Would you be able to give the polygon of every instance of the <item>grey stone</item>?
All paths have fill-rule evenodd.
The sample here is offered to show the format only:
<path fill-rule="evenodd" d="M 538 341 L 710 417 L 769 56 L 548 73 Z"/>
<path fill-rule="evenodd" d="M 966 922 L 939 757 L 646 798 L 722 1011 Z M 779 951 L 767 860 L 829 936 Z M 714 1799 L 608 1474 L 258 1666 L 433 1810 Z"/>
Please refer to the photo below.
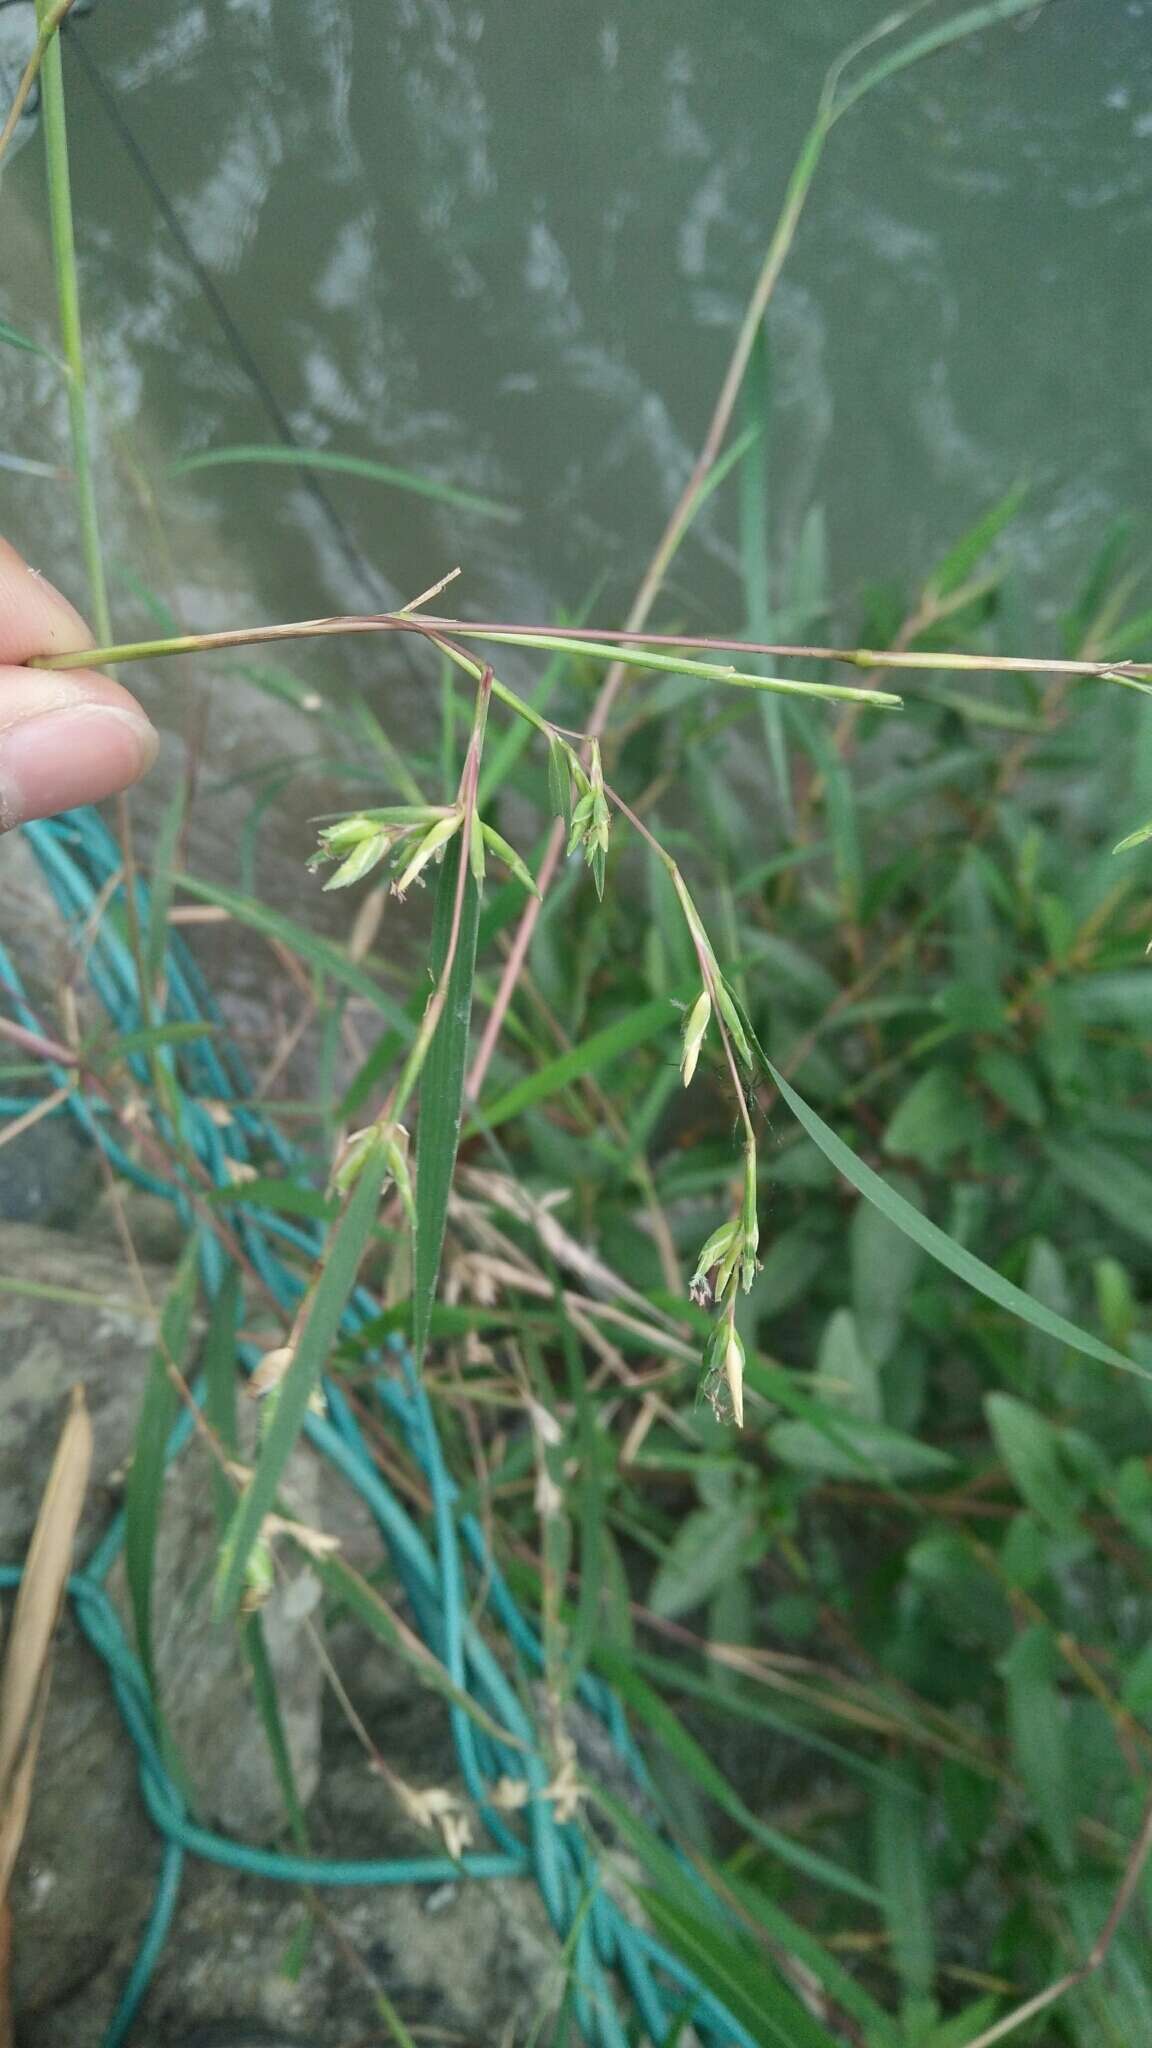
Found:
<path fill-rule="evenodd" d="M 144 1266 L 130 1282 L 121 1255 L 33 1225 L 0 1225 L 0 1276 L 59 1294 L 0 1292 L 0 1559 L 19 1562 L 32 1530 L 70 1387 L 83 1381 L 93 1425 L 95 1459 L 76 1552 L 83 1559 L 117 1507 L 154 1342 L 155 1316 L 171 1285 L 170 1269 Z M 56 2002 L 100 1966 L 122 1935 L 134 1933 L 147 1900 L 159 1850 L 136 1793 L 134 1758 L 101 1669 L 67 1618 L 62 1629 L 25 1846 L 14 1887 L 16 2008 L 31 2013 Z M 283 1825 L 283 1805 L 236 1631 L 210 1626 L 206 1610 L 216 1535 L 208 1452 L 195 1443 L 172 1469 L 166 1484 L 154 1590 L 157 1680 L 201 1818 L 240 1836 L 265 1838 Z M 307 1800 L 317 1774 L 322 1668 L 314 1645 L 305 1638 L 319 1589 L 308 1567 L 287 1562 L 265 1615 L 265 1635 L 298 1786 Z M 315 1519 L 315 1474 L 311 1459 L 302 1455 L 286 1482 L 287 1503 L 302 1520 Z M 110 1585 L 126 1610 L 119 1570 Z"/>

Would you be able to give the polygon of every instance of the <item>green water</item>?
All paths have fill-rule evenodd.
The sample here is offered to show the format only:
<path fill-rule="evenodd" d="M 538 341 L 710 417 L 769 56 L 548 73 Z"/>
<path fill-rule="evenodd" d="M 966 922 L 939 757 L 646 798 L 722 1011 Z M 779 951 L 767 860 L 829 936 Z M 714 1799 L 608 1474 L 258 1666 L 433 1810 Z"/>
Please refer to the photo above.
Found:
<path fill-rule="evenodd" d="M 700 440 L 731 339 L 829 59 L 883 12 L 878 0 L 636 0 L 614 6 L 557 0 L 102 0 L 76 27 L 295 433 L 307 445 L 369 454 L 509 503 L 521 523 L 491 524 L 346 478 L 325 483 L 346 535 L 288 472 L 230 470 L 172 480 L 169 458 L 230 442 L 273 440 L 267 416 L 74 52 L 68 64 L 87 316 L 103 425 L 104 491 L 114 549 L 194 622 L 337 609 L 367 601 L 356 552 L 407 596 L 459 562 L 461 607 L 538 618 L 598 590 L 605 623 L 621 612 Z M 844 122 L 833 140 L 769 321 L 778 411 L 770 467 L 776 549 L 786 561 L 815 505 L 826 523 L 830 587 L 849 619 L 862 581 L 921 572 L 969 520 L 1019 478 L 1032 486 L 1016 542 L 1038 606 L 1051 609 L 1117 514 L 1148 539 L 1152 445 L 1152 0 L 1054 0 L 1049 7 L 905 74 Z M 5 176 L 3 314 L 24 325 L 49 322 L 39 148 L 28 146 Z M 740 626 L 732 508 L 719 501 L 675 570 L 678 609 L 716 630 Z M 0 448 L 43 462 L 62 457 L 62 412 L 21 358 L 0 401 Z M 5 524 L 38 557 L 70 518 L 59 484 L 4 475 Z"/>

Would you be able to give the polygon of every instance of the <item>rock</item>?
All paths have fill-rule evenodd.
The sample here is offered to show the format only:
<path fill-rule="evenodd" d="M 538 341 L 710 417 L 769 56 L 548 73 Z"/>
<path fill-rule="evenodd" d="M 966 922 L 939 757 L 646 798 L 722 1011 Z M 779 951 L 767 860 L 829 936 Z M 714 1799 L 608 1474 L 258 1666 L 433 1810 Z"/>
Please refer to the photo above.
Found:
<path fill-rule="evenodd" d="M 48 1293 L 0 1292 L 0 1559 L 19 1562 L 31 1534 L 69 1390 L 78 1379 L 85 1385 L 93 1425 L 94 1467 L 76 1552 L 82 1561 L 116 1509 L 155 1339 L 155 1315 L 128 1278 L 121 1255 L 52 1231 L 12 1224 L 0 1226 L 0 1271 Z M 159 1850 L 135 1788 L 135 1760 L 100 1667 L 67 1617 L 62 1628 L 28 1831 L 14 1889 L 16 2010 L 37 2013 L 85 1982 L 123 1938 L 134 1938 L 149 1896 Z M 216 1536 L 208 1451 L 194 1443 L 171 1470 L 165 1491 L 154 1593 L 157 1674 L 171 1728 L 202 1818 L 242 1837 L 266 1838 L 284 1824 L 283 1804 L 236 1630 L 210 1627 L 206 1611 Z M 317 1770 L 322 1672 L 318 1651 L 305 1633 L 320 1590 L 310 1570 L 288 1559 L 265 1616 L 265 1636 L 301 1797 L 310 1796 Z M 315 1469 L 305 1452 L 285 1482 L 287 1503 L 304 1520 L 315 1519 Z M 172 1282 L 168 1268 L 142 1267 L 139 1276 L 151 1305 L 161 1306 Z M 126 1608 L 118 1569 L 110 1586 Z"/>
<path fill-rule="evenodd" d="M 176 2048 L 206 2028 L 215 2048 L 253 2048 L 271 2033 L 274 2048 L 340 2048 L 382 2037 L 377 1992 L 383 1991 L 408 2023 L 474 2048 L 525 2038 L 553 2010 L 564 1985 L 560 1949 L 533 1881 L 299 1891 L 189 1858 L 174 1924 L 133 2034 L 133 2048 Z M 66 1616 L 57 1647 L 53 1688 L 25 1846 L 13 1888 L 16 2048 L 97 2048 L 131 1967 L 161 1856 L 136 1790 L 134 1757 L 99 1666 Z M 0 1339 L 7 1371 L 0 1385 L 0 1557 L 19 1558 L 32 1526 L 68 1389 L 78 1376 L 86 1383 L 94 1426 L 96 1466 L 79 1549 L 85 1553 L 116 1506 L 153 1344 L 153 1317 L 133 1291 L 117 1252 L 29 1226 L 0 1226 L 0 1271 L 82 1297 L 60 1300 L 0 1293 Z M 207 1592 L 216 1539 L 209 1453 L 194 1444 L 174 1469 L 166 1489 L 157 1563 L 156 1656 L 170 1719 L 206 1814 L 234 1833 L 256 1835 L 276 1828 L 280 1805 L 233 1635 L 209 1627 Z M 363 1750 L 331 1689 L 320 1714 L 321 1665 L 307 1632 L 320 1618 L 308 1572 L 280 1586 L 264 1621 L 290 1741 L 315 1854 L 343 1858 L 439 1854 L 441 1843 L 415 1825 L 394 1789 L 369 1771 Z M 380 1643 L 345 1621 L 332 1630 L 329 1653 L 355 1710 L 392 1771 L 413 1790 L 442 1786 L 463 1799 L 446 1711 Z M 285 1488 L 295 1513 L 313 1521 L 319 1468 L 303 1453 Z M 147 1297 L 160 1305 L 171 1282 L 169 1268 L 143 1268 Z M 367 1535 L 349 1509 L 350 1533 Z"/>
<path fill-rule="evenodd" d="M 166 1728 L 175 1743 L 199 1818 L 239 1839 L 264 1842 L 283 1832 L 288 1816 L 268 1740 L 253 1694 L 251 1670 L 236 1628 L 212 1621 L 210 1603 L 219 1536 L 214 1489 L 215 1462 L 206 1445 L 193 1440 L 168 1473 L 157 1552 L 154 1612 L 156 1677 Z M 266 1653 L 276 1682 L 277 1705 L 292 1764 L 296 1790 L 302 1805 L 312 1797 L 319 1768 L 319 1736 L 323 1670 L 319 1643 L 311 1633 L 321 1596 L 320 1580 L 291 1545 L 277 1549 L 277 1582 L 260 1615 Z M 298 1520 L 315 1526 L 317 1511 L 316 1469 L 312 1455 L 305 1450 L 293 1460 L 279 1490 L 287 1510 Z M 243 1401 L 244 1456 L 254 1456 L 255 1408 Z M 128 1603 L 119 1566 L 111 1584 L 127 1623 Z"/>

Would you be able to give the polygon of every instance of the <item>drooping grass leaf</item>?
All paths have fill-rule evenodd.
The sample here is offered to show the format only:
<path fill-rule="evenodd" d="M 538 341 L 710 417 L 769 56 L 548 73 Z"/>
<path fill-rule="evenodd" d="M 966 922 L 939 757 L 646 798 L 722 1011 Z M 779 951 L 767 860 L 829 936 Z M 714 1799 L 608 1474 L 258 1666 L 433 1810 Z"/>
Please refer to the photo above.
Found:
<path fill-rule="evenodd" d="M 875 1906 L 879 1901 L 879 1891 L 853 1872 L 764 1822 L 751 1811 L 667 1703 L 640 1676 L 628 1660 L 600 1645 L 593 1659 L 669 1755 L 747 1833 L 785 1863 L 801 1871 L 818 1884 Z"/>
<path fill-rule="evenodd" d="M 413 1268 L 413 1347 L 417 1365 L 422 1361 L 434 1302 L 460 1130 L 472 1003 L 480 897 L 472 872 L 465 878 L 459 932 L 450 971 L 445 1004 L 423 1068 L 416 1150 L 416 1214 Z M 448 958 L 460 860 L 466 856 L 459 836 L 450 844 L 441 867 L 430 948 L 430 966 L 434 985 L 438 984 Z"/>
<path fill-rule="evenodd" d="M 166 1464 L 166 1449 L 180 1399 L 170 1369 L 184 1372 L 197 1282 L 197 1247 L 193 1239 L 184 1254 L 162 1313 L 157 1345 L 151 1358 L 134 1439 L 132 1459 L 125 1491 L 125 1571 L 140 1661 L 154 1690 L 152 1595 Z"/>
<path fill-rule="evenodd" d="M 506 523 L 518 523 L 521 516 L 518 510 L 487 498 L 369 458 L 333 451 L 311 450 L 279 445 L 242 444 L 203 451 L 184 457 L 169 465 L 169 475 L 179 476 L 223 466 L 242 465 L 265 465 L 340 473 L 383 484 L 464 511 Z"/>
<path fill-rule="evenodd" d="M 1150 1377 L 1141 1367 L 1106 1343 L 1044 1307 L 940 1229 L 885 1182 L 809 1106 L 770 1062 L 766 1062 L 774 1083 L 806 1132 L 839 1172 L 887 1218 L 959 1278 L 1012 1315 L 1087 1356 L 1141 1377 Z"/>
<path fill-rule="evenodd" d="M 761 2048 L 837 2048 L 832 2036 L 813 2018 L 762 1957 L 734 1939 L 721 1933 L 700 1911 L 688 1911 L 654 1890 L 644 1889 L 639 1894 L 657 1930 L 681 1958 L 742 2025 Z"/>
<path fill-rule="evenodd" d="M 304 1325 L 290 1364 L 276 1392 L 273 1416 L 263 1438 L 252 1478 L 242 1494 L 219 1554 L 215 1608 L 220 1615 L 233 1609 L 243 1589 L 248 1562 L 305 1419 L 309 1403 L 335 1342 L 341 1319 L 376 1219 L 380 1194 L 388 1169 L 381 1148 L 367 1153 L 342 1216 L 329 1241 Z"/>
<path fill-rule="evenodd" d="M 652 1919 L 684 1962 L 693 1963 L 696 1946 L 714 1949 L 729 1963 L 714 1980 L 700 1971 L 701 1979 L 726 2005 L 733 2016 L 749 2024 L 741 2000 L 746 1996 L 759 2015 L 772 2048 L 794 2043 L 796 2048 L 836 2048 L 786 1987 L 771 1959 L 758 1953 L 739 1935 L 721 1902 L 720 1887 L 729 1885 L 728 1871 L 715 1872 L 715 1890 L 698 1879 L 690 1868 L 655 1830 L 605 1788 L 597 1785 L 592 1796 L 608 1815 L 623 1840 L 651 1877 L 656 1888 L 637 1888 L 651 1911 L 652 1901 L 694 1930 L 689 1951 L 669 1935 L 669 1923 Z M 733 1895 L 742 1900 L 744 1887 L 732 1884 Z M 791 2030 L 781 2033 L 770 2030 L 779 2022 Z M 781 1914 L 779 1921 L 791 1926 L 788 1916 Z M 766 2038 L 751 2028 L 755 2040 Z M 824 1957 L 835 1972 L 833 1959 Z"/>

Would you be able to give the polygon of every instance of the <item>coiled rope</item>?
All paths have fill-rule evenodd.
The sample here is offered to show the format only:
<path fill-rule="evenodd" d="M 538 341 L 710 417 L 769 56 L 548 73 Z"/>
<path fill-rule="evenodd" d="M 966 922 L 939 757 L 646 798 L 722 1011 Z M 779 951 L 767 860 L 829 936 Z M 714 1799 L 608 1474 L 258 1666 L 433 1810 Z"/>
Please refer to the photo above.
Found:
<path fill-rule="evenodd" d="M 104 2048 L 125 2043 L 159 1960 L 177 1903 L 184 1857 L 191 1854 L 264 1879 L 317 1886 L 430 1885 L 533 1876 L 570 1962 L 575 2020 L 589 2048 L 630 2048 L 639 2036 L 661 2047 L 687 2020 L 708 2048 L 757 2048 L 747 2031 L 667 1946 L 629 1918 L 601 1883 L 596 1844 L 576 1821 L 558 1820 L 546 1791 L 550 1777 L 545 1740 L 504 1665 L 531 1679 L 545 1668 L 540 1636 L 513 1596 L 475 1517 L 464 1511 L 447 1469 L 430 1404 L 401 1342 L 376 1357 L 378 1399 L 424 1477 L 432 1505 L 429 1528 L 422 1529 L 386 1482 L 337 1383 L 323 1382 L 325 1413 L 308 1416 L 306 1435 L 369 1509 L 423 1641 L 461 1688 L 524 1747 L 501 1745 L 453 1702 L 448 1710 L 461 1775 L 493 1845 L 487 1853 L 362 1861 L 334 1860 L 253 1847 L 198 1825 L 165 1763 L 150 1690 L 105 1585 L 124 1540 L 124 1515 L 118 1515 L 68 1586 L 77 1623 L 108 1673 L 125 1729 L 136 1751 L 143 1802 L 163 1844 L 155 1892 L 137 1955 L 104 2038 Z M 252 1086 L 204 979 L 179 935 L 168 934 L 163 1023 L 210 1022 L 212 1037 L 156 1048 L 180 1097 L 180 1135 L 216 1188 L 228 1188 L 256 1150 L 307 1180 L 307 1164 L 254 1100 Z M 89 983 L 120 1034 L 144 1027 L 133 956 L 108 911 L 125 908 L 119 849 L 96 812 L 84 810 L 26 828 L 26 836 L 70 932 L 84 945 Z M 184 1184 L 151 1173 L 123 1149 L 104 1103 L 75 1085 L 75 1072 L 47 1062 L 46 1069 L 67 1093 L 67 1108 L 120 1175 L 172 1202 L 196 1242 L 203 1287 L 212 1298 L 223 1285 L 229 1261 L 215 1235 L 198 1219 Z M 233 1225 L 246 1259 L 287 1315 L 298 1305 L 305 1282 L 280 1253 L 289 1246 L 314 1264 L 324 1253 L 323 1227 L 240 1203 Z M 579 1680 L 580 1703 L 600 1719 L 627 1773 L 643 1788 L 646 1774 L 617 1696 L 600 1678 L 586 1672 Z M 40 1029 L 13 962 L 0 944 L 0 985 L 14 1017 L 32 1031 Z M 369 1290 L 358 1286 L 347 1305 L 342 1331 L 355 1337 L 380 1311 Z M 492 1797 L 501 1779 L 521 1780 L 527 1792 L 518 1830 Z M 473 1617 L 466 1594 L 482 1592 L 487 1628 L 509 1653 L 503 1663 Z M 195 1416 L 185 1411 L 171 1434 L 166 1456 L 176 1459 L 195 1428 Z M 150 1087 L 149 1055 L 135 1050 L 126 1057 L 141 1089 Z M 0 1588 L 19 1583 L 20 1566 L 0 1566 Z M 28 1100 L 0 1099 L 0 1115 L 20 1113 Z M 148 886 L 138 881 L 138 915 L 148 918 Z M 239 1343 L 240 1362 L 251 1371 L 259 1355 Z M 231 1112 L 224 1127 L 209 1111 L 223 1100 Z"/>

